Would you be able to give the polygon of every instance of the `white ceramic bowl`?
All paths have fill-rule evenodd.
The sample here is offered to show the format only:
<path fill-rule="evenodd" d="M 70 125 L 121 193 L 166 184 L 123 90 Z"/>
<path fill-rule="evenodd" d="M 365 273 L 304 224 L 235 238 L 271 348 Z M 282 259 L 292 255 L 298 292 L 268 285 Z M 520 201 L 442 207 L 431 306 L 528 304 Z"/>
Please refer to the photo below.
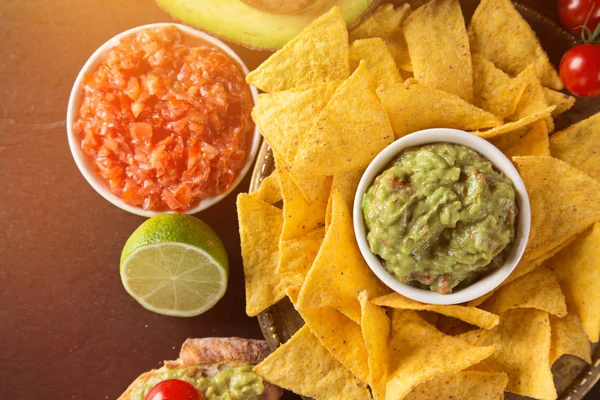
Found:
<path fill-rule="evenodd" d="M 378 278 L 394 291 L 404 296 L 423 303 L 436 304 L 456 304 L 466 302 L 482 296 L 491 291 L 503 282 L 512 272 L 518 263 L 525 249 L 529 235 L 531 214 L 529 201 L 525 186 L 518 172 L 509 159 L 499 150 L 487 141 L 467 132 L 451 129 L 438 128 L 425 130 L 410 134 L 393 142 L 374 158 L 364 173 L 358 186 L 353 207 L 353 219 L 356 238 L 361 252 L 370 268 Z M 493 166 L 512 180 L 516 190 L 518 210 L 515 239 L 511 244 L 508 256 L 503 266 L 470 285 L 451 294 L 441 294 L 415 287 L 402 283 L 385 269 L 380 258 L 370 251 L 366 238 L 366 230 L 361 205 L 363 196 L 374 180 L 388 165 L 391 161 L 405 149 L 409 147 L 442 142 L 460 144 L 473 149 L 492 162 Z"/>
<path fill-rule="evenodd" d="M 119 197 L 112 192 L 103 178 L 95 173 L 92 167 L 93 163 L 84 153 L 81 147 L 81 139 L 77 137 L 73 129 L 74 122 L 78 115 L 81 102 L 81 86 L 85 75 L 89 73 L 101 62 L 104 55 L 109 49 L 117 45 L 122 38 L 133 34 L 145 29 L 169 26 L 175 26 L 183 33 L 210 43 L 220 48 L 241 66 L 244 76 L 249 73 L 248 68 L 240 58 L 231 48 L 221 41 L 207 34 L 184 25 L 172 23 L 155 23 L 136 27 L 116 35 L 101 46 L 92 54 L 82 68 L 75 81 L 69 98 L 66 121 L 69 146 L 73 157 L 80 171 L 89 184 L 95 189 L 97 193 L 116 206 L 131 213 L 147 217 L 170 212 L 166 211 L 159 212 L 146 210 L 140 207 L 133 206 L 126 203 Z M 257 128 L 255 128 L 252 139 L 251 147 L 246 160 L 246 164 L 228 190 L 220 195 L 203 199 L 196 206 L 184 212 L 187 214 L 193 214 L 201 211 L 217 203 L 233 191 L 242 180 L 251 167 L 260 146 L 261 136 Z M 258 93 L 256 87 L 249 86 L 255 103 Z"/>

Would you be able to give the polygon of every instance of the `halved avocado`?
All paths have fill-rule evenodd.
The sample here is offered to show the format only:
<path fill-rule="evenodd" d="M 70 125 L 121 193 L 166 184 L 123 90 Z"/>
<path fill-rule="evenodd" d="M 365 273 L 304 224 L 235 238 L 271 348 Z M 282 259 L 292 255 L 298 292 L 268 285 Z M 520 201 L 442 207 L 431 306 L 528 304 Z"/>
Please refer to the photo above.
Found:
<path fill-rule="evenodd" d="M 315 0 L 303 9 L 289 14 L 283 14 L 250 5 L 257 2 L 238 0 L 156 0 L 157 4 L 175 19 L 210 33 L 227 40 L 239 43 L 247 47 L 258 49 L 279 49 L 299 33 L 315 19 L 322 14 L 330 10 L 332 6 L 338 5 L 342 11 L 346 24 L 350 27 L 361 21 L 362 17 L 375 8 L 380 0 Z"/>

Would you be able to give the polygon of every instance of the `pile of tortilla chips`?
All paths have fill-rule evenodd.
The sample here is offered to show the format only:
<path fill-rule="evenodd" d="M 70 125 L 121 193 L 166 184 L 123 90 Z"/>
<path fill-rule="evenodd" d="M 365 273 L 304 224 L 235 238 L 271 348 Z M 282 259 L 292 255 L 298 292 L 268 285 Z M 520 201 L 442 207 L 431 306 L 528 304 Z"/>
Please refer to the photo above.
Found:
<path fill-rule="evenodd" d="M 600 339 L 600 157 L 600 114 L 553 135 L 553 117 L 573 106 L 575 99 L 561 93 L 562 83 L 530 27 L 508 0 L 482 0 L 467 28 L 458 0 L 409 1 L 400 7 L 384 4 L 349 34 L 339 10 L 334 7 L 249 75 L 246 81 L 262 90 L 252 115 L 275 157 L 276 169 L 253 194 L 240 194 L 237 202 L 246 287 L 246 311 L 253 317 L 287 296 L 307 324 L 254 370 L 265 379 L 297 393 L 319 400 L 376 399 L 500 399 L 505 391 L 538 399 L 557 398 L 551 367 L 565 353 L 590 362 L 590 342 Z M 495 291 L 466 305 L 443 306 L 422 304 L 393 293 L 372 274 L 357 248 L 352 221 L 352 202 L 361 173 L 377 153 L 397 138 L 424 128 L 457 127 L 489 140 L 514 161 L 527 187 L 532 211 L 531 234 L 525 255 L 513 274 Z"/>

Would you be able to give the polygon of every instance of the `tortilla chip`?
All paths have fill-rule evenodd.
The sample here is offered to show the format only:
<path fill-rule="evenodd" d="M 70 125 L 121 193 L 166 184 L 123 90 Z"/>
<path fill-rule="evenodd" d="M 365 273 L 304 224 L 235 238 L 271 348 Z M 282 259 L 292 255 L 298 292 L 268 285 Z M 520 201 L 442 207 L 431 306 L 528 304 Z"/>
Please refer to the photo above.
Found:
<path fill-rule="evenodd" d="M 478 54 L 473 54 L 472 58 L 473 74 L 473 104 L 477 107 L 482 109 L 502 118 L 505 118 L 514 113 L 526 87 L 513 79 L 496 67 L 493 63 L 487 60 Z"/>
<path fill-rule="evenodd" d="M 346 79 L 349 75 L 349 53 L 348 36 L 345 23 L 340 8 L 336 6 L 315 20 L 298 35 L 254 70 L 247 75 L 246 82 L 266 92 L 275 92 L 312 84 L 319 84 L 327 82 Z"/>
<path fill-rule="evenodd" d="M 419 317 L 415 311 L 405 310 L 393 310 L 391 319 L 392 325 L 389 351 L 389 378 L 386 388 L 386 399 L 402 399 L 416 386 L 431 379 L 462 370 L 491 356 L 498 348 L 494 345 L 483 347 L 475 346 L 455 337 L 445 335 Z"/>
<path fill-rule="evenodd" d="M 548 104 L 556 106 L 556 108 L 552 114 L 553 118 L 554 117 L 567 111 L 574 105 L 576 100 L 575 97 L 569 95 L 564 93 L 552 90 L 553 89 L 543 88 L 545 97 Z"/>
<path fill-rule="evenodd" d="M 432 0 L 410 14 L 403 25 L 403 30 L 406 41 L 415 78 L 423 85 L 453 94 L 470 103 L 473 99 L 473 72 L 468 37 L 460 5 L 458 0 Z"/>
<path fill-rule="evenodd" d="M 503 125 L 484 131 L 476 131 L 470 132 L 478 136 L 488 140 L 496 138 L 506 134 L 512 132 L 539 120 L 544 120 L 548 118 L 556 107 L 552 106 L 537 113 L 531 114 L 517 121 L 503 124 Z"/>
<path fill-rule="evenodd" d="M 416 386 L 408 395 L 404 400 L 440 400 L 444 399 L 461 400 L 488 399 L 494 399 L 499 400 L 504 398 L 504 390 L 508 383 L 508 377 L 506 373 L 500 372 L 460 371 L 460 372 L 442 377 L 436 378 Z"/>
<path fill-rule="evenodd" d="M 395 33 L 388 39 L 386 43 L 390 52 L 398 67 L 404 79 L 404 74 L 402 74 L 403 70 L 406 74 L 412 75 L 413 70 L 408 49 L 408 46 L 405 39 L 403 31 L 400 29 Z"/>
<path fill-rule="evenodd" d="M 439 90 L 420 85 L 407 83 L 378 88 L 377 92 L 388 112 L 396 139 L 423 129 L 442 127 L 468 130 L 473 130 L 497 126 L 503 123 L 501 118 L 497 117 L 466 102 L 459 97 Z"/>
<path fill-rule="evenodd" d="M 332 192 L 332 219 L 321 248 L 306 278 L 296 305 L 299 310 L 311 309 L 323 307 L 333 307 L 341 311 L 355 321 L 360 321 L 360 307 L 357 297 L 361 291 L 366 290 L 373 296 L 380 296 L 389 292 L 388 288 L 374 275 L 362 257 L 354 235 L 352 216 L 345 199 L 338 192 Z"/>
<path fill-rule="evenodd" d="M 600 245 L 600 223 L 596 223 L 594 227 L 578 237 L 572 244 L 561 251 L 546 264 L 555 271 L 566 299 L 569 311 L 577 314 L 581 320 L 584 330 L 592 342 L 597 342 L 600 338 Z"/>
<path fill-rule="evenodd" d="M 272 205 L 282 200 L 282 196 L 279 181 L 279 175 L 277 170 L 272 173 L 266 178 L 262 180 L 258 189 L 250 194 L 253 197 L 258 200 L 260 200 Z"/>
<path fill-rule="evenodd" d="M 549 60 L 534 32 L 518 11 L 514 7 L 510 0 L 482 0 L 475 12 L 468 28 L 471 51 L 480 54 L 487 59 L 493 62 L 497 67 L 514 76 L 525 70 L 531 64 L 535 65 L 536 74 L 544 86 L 558 90 L 562 89 L 563 85 L 557 72 Z"/>
<path fill-rule="evenodd" d="M 510 392 L 543 400 L 556 399 L 557 396 L 550 367 L 549 358 L 551 337 L 548 313 L 539 310 L 531 309 L 513 309 L 502 314 L 500 324 L 495 328 L 489 331 L 483 330 L 469 332 L 459 336 L 470 343 L 481 346 L 495 343 L 500 345 L 500 350 L 484 361 L 471 369 L 484 372 L 504 372 L 508 374 L 509 380 L 506 390 Z"/>
<path fill-rule="evenodd" d="M 586 173 L 595 179 L 600 180 L 600 112 L 587 119 L 579 122 L 562 131 L 552 135 L 550 142 L 550 149 L 553 156 L 562 160 Z"/>
<path fill-rule="evenodd" d="M 373 299 L 372 303 L 379 306 L 384 306 L 399 309 L 409 310 L 430 311 L 451 317 L 456 318 L 473 325 L 486 329 L 490 329 L 496 326 L 499 322 L 498 316 L 476 308 L 457 305 L 439 305 L 425 304 L 414 301 L 396 293 L 392 293 L 385 296 Z"/>
<path fill-rule="evenodd" d="M 324 228 L 318 228 L 301 236 L 291 239 L 281 240 L 279 244 L 280 258 L 277 268 L 277 272 L 283 282 L 284 281 L 288 287 L 301 287 L 320 248 L 325 234 Z"/>
<path fill-rule="evenodd" d="M 384 41 L 380 38 L 372 38 L 368 39 L 363 39 L 355 41 L 350 47 L 350 67 L 353 72 L 358 66 L 361 60 L 364 60 L 367 68 L 373 78 L 375 88 L 381 85 L 389 85 L 399 83 L 403 81 L 401 77 L 395 62 L 387 48 Z"/>
<path fill-rule="evenodd" d="M 556 276 L 553 271 L 547 268 L 538 268 L 532 272 L 501 288 L 491 297 L 480 306 L 480 308 L 496 314 L 500 314 L 510 309 L 519 308 L 533 308 L 541 310 L 560 317 L 567 315 L 567 308 L 566 303 Z"/>
<path fill-rule="evenodd" d="M 364 291 L 359 294 L 359 300 L 361 307 L 361 323 L 360 323 L 363 339 L 365 343 L 368 355 L 369 378 L 368 382 L 372 390 L 373 396 L 375 400 L 385 400 L 385 388 L 387 380 L 387 355 L 388 343 L 390 332 L 390 321 L 384 309 L 374 305 L 368 301 L 368 293 Z"/>
<path fill-rule="evenodd" d="M 338 197 L 338 198 L 344 200 L 349 210 L 352 210 L 355 196 L 357 188 L 364 171 L 360 170 L 358 171 L 353 171 L 342 174 L 334 175 L 331 190 L 332 197 L 335 193 Z"/>
<path fill-rule="evenodd" d="M 253 369 L 255 373 L 272 383 L 301 395 L 317 399 L 340 400 L 354 399 L 361 400 L 367 400 L 371 398 L 366 385 L 357 379 L 322 346 L 316 337 L 310 330 L 308 326 L 304 326 L 287 342 L 281 346 Z"/>
<path fill-rule="evenodd" d="M 354 170 L 364 169 L 379 152 L 393 141 L 394 137 L 387 113 L 373 89 L 371 78 L 364 62 L 362 60 L 359 66 L 349 79 L 342 83 L 320 115 L 317 122 L 307 134 L 306 139 L 299 149 L 292 167 L 310 174 L 321 175 L 333 175 Z"/>
<path fill-rule="evenodd" d="M 582 172 L 557 159 L 546 156 L 531 156 L 527 157 L 514 157 L 513 159 L 525 184 L 529 197 L 531 209 L 531 229 L 525 256 L 532 260 L 536 259 L 560 245 L 573 236 L 582 232 L 592 224 L 600 219 L 600 183 Z"/>
<path fill-rule="evenodd" d="M 237 199 L 237 207 L 243 264 L 244 269 L 246 300 L 246 313 L 250 316 L 255 316 L 277 302 L 285 296 L 285 288 L 276 272 L 279 256 L 278 242 L 283 224 L 282 210 L 256 199 L 247 194 L 241 193 Z"/>
<path fill-rule="evenodd" d="M 259 95 L 255 106 L 252 111 L 252 117 L 264 138 L 279 157 L 288 164 L 293 160 L 297 153 L 299 146 L 304 142 L 307 132 L 313 127 L 322 111 L 340 84 L 339 82 L 330 82 L 330 83 L 306 86 L 301 88 L 275 93 Z"/>
<path fill-rule="evenodd" d="M 525 117 L 542 111 L 549 107 L 542 85 L 536 75 L 535 69 L 533 65 L 531 65 L 513 79 L 520 86 L 525 87 L 525 90 L 517 106 L 515 113 L 506 118 L 511 121 L 517 121 Z M 553 131 L 554 127 L 553 120 L 549 114 L 545 119 L 549 131 Z"/>
<path fill-rule="evenodd" d="M 455 336 L 477 329 L 475 326 L 455 318 L 443 315 L 439 315 L 435 325 L 437 329 L 446 334 L 451 336 Z"/>
<path fill-rule="evenodd" d="M 538 120 L 530 125 L 504 135 L 503 135 L 491 142 L 502 151 L 507 157 L 511 158 L 517 156 L 549 156 L 550 154 L 548 127 L 544 120 Z"/>
<path fill-rule="evenodd" d="M 283 225 L 283 230 L 281 234 L 281 240 L 286 240 L 301 236 L 324 224 L 327 201 L 327 194 L 323 195 L 320 202 L 311 205 L 306 200 L 285 168 L 278 168 L 279 172 L 279 177 L 284 204 L 283 209 L 284 220 Z M 328 192 L 328 187 L 324 189 Z"/>
<path fill-rule="evenodd" d="M 578 315 L 570 314 L 562 318 L 559 318 L 554 316 L 550 316 L 550 321 L 552 336 L 550 356 L 550 366 L 563 355 L 567 354 L 575 356 L 580 358 L 589 364 L 592 364 L 591 355 L 591 347 Z"/>

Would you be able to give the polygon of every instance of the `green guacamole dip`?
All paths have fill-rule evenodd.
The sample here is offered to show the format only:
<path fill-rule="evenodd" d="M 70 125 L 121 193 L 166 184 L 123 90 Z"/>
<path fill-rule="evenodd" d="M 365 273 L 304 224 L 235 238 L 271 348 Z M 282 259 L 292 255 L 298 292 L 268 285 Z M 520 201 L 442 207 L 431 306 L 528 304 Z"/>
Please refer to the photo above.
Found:
<path fill-rule="evenodd" d="M 514 239 L 517 210 L 514 187 L 510 179 L 494 169 L 491 163 L 472 149 L 457 144 L 439 143 L 409 148 L 403 151 L 375 181 L 369 188 L 362 199 L 362 209 L 368 233 L 367 240 L 371 251 L 383 259 L 386 269 L 401 282 L 444 294 L 451 293 L 454 288 L 464 287 L 485 274 L 501 266 L 506 256 L 508 244 Z"/>
<path fill-rule="evenodd" d="M 172 379 L 180 379 L 189 382 L 197 388 L 203 393 L 207 400 L 255 400 L 263 393 L 264 387 L 262 378 L 252 372 L 252 365 L 242 366 L 224 369 L 214 376 L 210 377 L 205 376 L 199 368 L 193 366 L 184 368 L 164 369 L 159 370 L 157 374 L 153 376 L 144 383 L 135 387 L 131 394 L 131 400 L 144 400 L 149 391 L 157 384 L 163 380 Z"/>

